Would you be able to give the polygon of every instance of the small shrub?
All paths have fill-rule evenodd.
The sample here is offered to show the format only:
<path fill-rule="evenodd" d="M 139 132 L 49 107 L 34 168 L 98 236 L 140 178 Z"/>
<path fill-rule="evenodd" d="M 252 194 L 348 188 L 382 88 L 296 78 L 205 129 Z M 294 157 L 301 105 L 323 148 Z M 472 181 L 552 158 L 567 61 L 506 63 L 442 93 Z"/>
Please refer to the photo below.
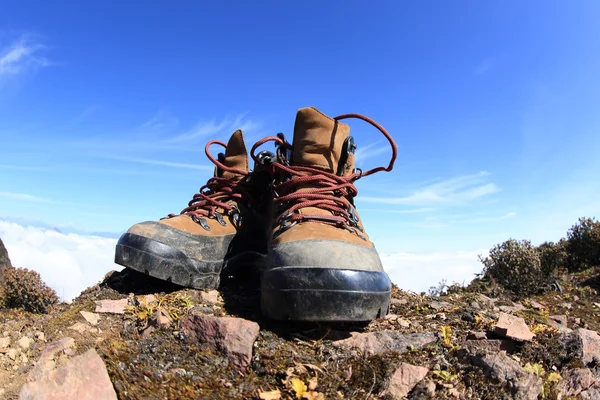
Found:
<path fill-rule="evenodd" d="M 24 268 L 7 267 L 4 272 L 4 279 L 0 286 L 1 297 L 1 301 L 5 307 L 12 308 L 21 308 L 28 312 L 39 313 L 46 313 L 49 306 L 56 304 L 58 301 L 58 297 L 55 291 L 44 283 L 39 274 L 35 271 Z"/>
<path fill-rule="evenodd" d="M 562 238 L 558 243 L 550 242 L 545 242 L 537 247 L 540 257 L 542 273 L 548 275 L 552 275 L 559 269 L 564 267 L 567 258 L 566 247 L 566 241 Z"/>
<path fill-rule="evenodd" d="M 526 296 L 538 293 L 551 279 L 551 275 L 542 272 L 540 253 L 537 250 L 528 240 L 518 241 L 514 239 L 510 239 L 502 243 L 493 247 L 490 251 L 488 256 L 484 258 L 480 256 L 479 259 L 484 265 L 484 274 L 489 276 L 495 283 L 519 296 Z"/>
<path fill-rule="evenodd" d="M 600 221 L 597 221 L 593 218 L 580 218 L 577 223 L 571 227 L 567 234 L 567 244 L 566 249 L 568 254 L 567 267 L 570 272 L 575 272 L 582 271 L 589 268 L 600 265 Z"/>

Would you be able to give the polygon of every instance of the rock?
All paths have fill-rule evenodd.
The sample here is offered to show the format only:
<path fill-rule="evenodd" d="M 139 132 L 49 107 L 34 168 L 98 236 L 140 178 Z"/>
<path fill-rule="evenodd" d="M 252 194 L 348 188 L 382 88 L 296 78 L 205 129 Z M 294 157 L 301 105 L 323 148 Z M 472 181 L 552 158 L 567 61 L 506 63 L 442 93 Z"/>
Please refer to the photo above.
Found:
<path fill-rule="evenodd" d="M 100 317 L 98 314 L 86 311 L 80 311 L 80 313 L 88 323 L 89 323 L 93 326 L 95 326 L 98 324 Z"/>
<path fill-rule="evenodd" d="M 564 397 L 575 397 L 583 391 L 588 389 L 596 383 L 596 378 L 590 370 L 586 368 L 582 368 L 580 369 L 574 369 L 563 372 L 562 379 L 558 384 L 556 388 L 558 395 L 558 400 L 560 400 Z"/>
<path fill-rule="evenodd" d="M 69 337 L 64 337 L 64 338 L 46 345 L 34 367 L 28 375 L 27 380 L 30 381 L 41 379 L 45 373 L 55 367 L 55 360 L 59 358 L 62 355 L 73 355 L 74 353 L 75 342 L 73 338 Z"/>
<path fill-rule="evenodd" d="M 33 340 L 25 336 L 24 336 L 17 342 L 20 347 L 26 350 L 29 349 L 29 348 L 33 342 Z"/>
<path fill-rule="evenodd" d="M 395 370 L 391 376 L 389 384 L 386 392 L 394 399 L 400 399 L 404 397 L 422 380 L 423 380 L 429 371 L 429 369 L 424 367 L 416 366 L 406 363 L 401 363 L 399 367 Z"/>
<path fill-rule="evenodd" d="M 128 304 L 128 300 L 126 297 L 125 299 L 115 300 L 100 300 L 96 301 L 96 306 L 95 313 L 105 313 L 124 314 L 125 308 Z"/>
<path fill-rule="evenodd" d="M 37 331 L 35 334 L 36 339 L 40 341 L 45 342 L 45 336 L 44 332 L 40 331 Z"/>
<path fill-rule="evenodd" d="M 589 364 L 593 362 L 600 363 L 600 336 L 597 332 L 585 329 L 580 328 L 575 332 L 581 344 L 582 348 L 582 360 L 585 364 Z"/>
<path fill-rule="evenodd" d="M 448 395 L 453 398 L 460 398 L 460 392 L 455 388 L 450 388 L 448 391 Z"/>
<path fill-rule="evenodd" d="M 332 342 L 334 346 L 345 348 L 355 348 L 368 355 L 380 354 L 386 351 L 396 351 L 400 353 L 407 351 L 411 345 L 418 349 L 425 347 L 427 345 L 436 341 L 436 335 L 430 332 L 405 334 L 397 331 L 383 330 L 385 331 L 361 333 L 352 332 L 350 338 Z"/>
<path fill-rule="evenodd" d="M 565 315 L 556 315 L 552 316 L 549 316 L 549 319 L 553 321 L 566 327 L 567 325 L 567 316 Z"/>
<path fill-rule="evenodd" d="M 14 348 L 10 348 L 7 353 L 8 357 L 12 360 L 16 360 L 16 359 L 20 353 L 20 351 Z"/>
<path fill-rule="evenodd" d="M 572 304 L 570 303 L 563 303 L 559 305 L 561 306 L 560 307 L 566 308 L 566 309 L 570 310 L 572 308 Z"/>
<path fill-rule="evenodd" d="M 203 302 L 206 303 L 211 303 L 215 304 L 217 303 L 221 303 L 222 301 L 220 294 L 217 290 L 210 290 L 206 291 L 200 291 L 200 295 Z"/>
<path fill-rule="evenodd" d="M 580 399 L 583 400 L 596 400 L 600 399 L 600 384 L 597 383 L 596 385 L 580 393 Z"/>
<path fill-rule="evenodd" d="M 158 309 L 157 309 L 154 315 L 154 320 L 157 327 L 162 327 L 166 328 L 170 327 L 173 322 L 173 320 L 168 313 L 164 310 L 160 308 Z"/>
<path fill-rule="evenodd" d="M 517 400 L 536 400 L 542 389 L 543 384 L 542 379 L 529 372 L 522 368 L 518 362 L 506 355 L 506 352 L 502 351 L 503 352 L 491 353 L 484 352 L 478 353 L 471 357 L 471 362 L 475 365 L 482 367 L 484 374 L 489 378 L 499 383 L 506 384 L 513 394 L 513 398 Z"/>
<path fill-rule="evenodd" d="M 403 318 L 399 318 L 397 321 L 397 323 L 400 327 L 405 328 L 409 328 L 411 324 L 412 323 L 408 320 Z"/>
<path fill-rule="evenodd" d="M 391 314 L 391 313 L 387 315 L 386 314 L 385 319 L 390 321 L 393 322 L 397 320 L 398 318 L 399 317 L 395 314 Z"/>
<path fill-rule="evenodd" d="M 511 313 L 515 312 L 527 310 L 525 309 L 527 308 L 522 305 L 517 303 L 513 303 L 513 305 L 507 306 L 499 306 L 500 311 L 507 313 Z"/>
<path fill-rule="evenodd" d="M 481 308 L 480 304 L 477 302 L 474 301 L 469 304 L 471 308 L 475 309 L 476 310 L 480 310 Z"/>
<path fill-rule="evenodd" d="M 194 313 L 184 318 L 181 322 L 181 327 L 187 341 L 192 342 L 197 341 L 208 345 L 212 348 L 223 353 L 234 367 L 241 369 L 245 369 L 250 363 L 252 354 L 253 345 L 258 336 L 260 329 L 257 323 L 240 318 L 230 317 L 216 317 L 205 315 L 198 313 Z"/>
<path fill-rule="evenodd" d="M 432 301 L 429 303 L 429 307 L 436 310 L 448 310 L 452 308 L 452 306 L 450 303 L 443 301 Z"/>
<path fill-rule="evenodd" d="M 481 339 L 477 340 L 466 340 L 464 346 L 468 350 L 472 352 L 480 351 L 497 352 L 504 350 L 508 353 L 512 353 L 516 351 L 516 345 L 514 341 L 509 339 L 486 339 L 482 340 Z"/>
<path fill-rule="evenodd" d="M 496 324 L 494 332 L 502 336 L 510 338 L 514 340 L 521 341 L 530 341 L 535 335 L 531 333 L 529 329 L 526 324 L 524 319 L 520 317 L 516 317 L 509 314 L 504 313 L 500 313 L 499 320 Z"/>
<path fill-rule="evenodd" d="M 43 399 L 52 400 L 56 399 L 101 400 L 116 400 L 117 397 L 103 361 L 93 348 L 86 352 L 71 359 L 62 366 L 54 369 L 48 370 L 36 380 L 26 383 L 20 392 L 19 399 Z"/>
<path fill-rule="evenodd" d="M 530 302 L 532 303 L 530 303 L 533 309 L 540 310 L 545 309 L 545 306 L 537 302 L 533 301 Z"/>
<path fill-rule="evenodd" d="M 10 337 L 4 337 L 0 338 L 0 349 L 4 349 L 9 347 L 11 342 L 11 341 Z"/>
<path fill-rule="evenodd" d="M 149 295 L 142 295 L 137 297 L 139 303 L 142 304 L 142 303 L 148 305 L 155 301 L 156 301 L 156 296 L 152 294 L 147 294 Z"/>
<path fill-rule="evenodd" d="M 4 266 L 5 267 L 12 267 L 8 253 L 1 239 L 0 240 L 0 277 L 1 279 L 3 275 L 1 272 Z"/>
<path fill-rule="evenodd" d="M 475 295 L 475 299 L 479 302 L 484 304 L 489 307 L 493 307 L 494 306 L 497 299 L 493 299 L 480 293 L 478 293 Z"/>
<path fill-rule="evenodd" d="M 467 340 L 483 340 L 487 339 L 487 335 L 486 332 L 469 332 L 469 333 L 467 336 Z"/>
<path fill-rule="evenodd" d="M 390 305 L 404 305 L 408 304 L 408 300 L 407 300 L 403 298 L 400 299 L 396 298 L 392 298 L 390 303 L 392 304 Z"/>
<path fill-rule="evenodd" d="M 461 315 L 461 319 L 468 322 L 475 322 L 475 317 L 472 313 L 468 312 L 465 312 Z"/>
<path fill-rule="evenodd" d="M 88 329 L 88 325 L 85 324 L 80 322 L 78 322 L 68 328 L 69 329 L 74 330 L 80 333 L 83 333 L 87 331 Z"/>

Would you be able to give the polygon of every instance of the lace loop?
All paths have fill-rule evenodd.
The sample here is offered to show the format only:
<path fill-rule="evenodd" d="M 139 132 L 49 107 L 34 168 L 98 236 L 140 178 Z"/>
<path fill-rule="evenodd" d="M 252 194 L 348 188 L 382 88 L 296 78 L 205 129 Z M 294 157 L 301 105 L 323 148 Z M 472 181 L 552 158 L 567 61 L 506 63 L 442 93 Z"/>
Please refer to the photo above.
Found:
<path fill-rule="evenodd" d="M 188 215 L 205 229 L 210 231 L 210 227 L 205 218 L 215 218 L 222 226 L 227 225 L 222 215 L 236 214 L 237 206 L 230 203 L 233 200 L 242 200 L 248 203 L 250 196 L 249 190 L 242 181 L 238 182 L 231 179 L 215 176 L 209 179 L 205 185 L 201 187 L 198 193 L 194 194 L 187 207 L 182 210 L 179 215 Z M 214 164 L 221 170 L 247 177 L 250 174 L 246 171 L 229 167 L 211 155 L 209 147 L 216 144 L 226 148 L 226 144 L 218 140 L 210 140 L 205 147 L 205 152 L 210 161 Z M 178 215 L 170 213 L 168 219 Z M 220 208 L 223 212 L 216 210 Z"/>

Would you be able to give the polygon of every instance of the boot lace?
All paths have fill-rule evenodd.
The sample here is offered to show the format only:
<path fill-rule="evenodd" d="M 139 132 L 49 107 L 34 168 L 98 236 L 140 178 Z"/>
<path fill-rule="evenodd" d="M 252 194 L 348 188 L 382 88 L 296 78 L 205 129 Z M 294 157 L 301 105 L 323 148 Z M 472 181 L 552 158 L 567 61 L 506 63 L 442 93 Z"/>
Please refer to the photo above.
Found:
<path fill-rule="evenodd" d="M 222 226 L 227 225 L 222 215 L 231 215 L 235 224 L 239 223 L 240 215 L 237 207 L 231 204 L 231 200 L 237 200 L 246 203 L 250 202 L 250 193 L 248 185 L 245 184 L 246 178 L 239 182 L 222 177 L 214 176 L 208 180 L 192 198 L 188 203 L 188 207 L 184 208 L 179 214 L 170 213 L 166 218 L 170 218 L 180 215 L 188 215 L 205 229 L 211 230 L 205 218 L 215 218 Z M 216 144 L 226 148 L 226 143 L 216 140 L 210 140 L 205 147 L 205 152 L 210 161 L 223 171 L 240 174 L 246 177 L 250 174 L 246 171 L 228 167 L 220 161 L 212 156 L 209 150 L 211 145 Z M 222 210 L 220 213 L 218 209 Z"/>
<path fill-rule="evenodd" d="M 274 176 L 283 178 L 274 180 L 273 185 L 275 207 L 283 210 L 275 224 L 279 226 L 275 233 L 275 237 L 300 222 L 313 221 L 346 229 L 356 234 L 364 240 L 367 239 L 359 232 L 364 232 L 360 226 L 358 217 L 355 212 L 353 198 L 359 193 L 354 183 L 359 179 L 381 171 L 391 172 L 397 156 L 397 147 L 392 137 L 383 127 L 373 120 L 360 114 L 344 114 L 333 118 L 337 120 L 356 118 L 368 122 L 379 130 L 390 143 L 392 150 L 392 157 L 387 167 L 382 166 L 370 170 L 364 171 L 357 169 L 347 176 L 342 176 L 315 168 L 289 165 L 289 155 L 292 147 L 282 134 L 265 138 L 257 142 L 251 150 L 251 155 L 255 161 L 259 161 L 254 154 L 256 149 L 263 144 L 272 141 L 277 145 L 277 159 L 269 164 Z M 327 211 L 332 215 L 321 215 L 301 214 L 298 210 L 309 207 Z"/>

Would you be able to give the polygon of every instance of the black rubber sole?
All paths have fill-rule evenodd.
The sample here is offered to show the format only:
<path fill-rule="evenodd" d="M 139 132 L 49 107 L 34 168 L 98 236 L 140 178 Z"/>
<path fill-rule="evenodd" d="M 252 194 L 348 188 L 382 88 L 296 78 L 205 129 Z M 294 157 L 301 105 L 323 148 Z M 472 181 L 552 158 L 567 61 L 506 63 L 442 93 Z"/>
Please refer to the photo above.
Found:
<path fill-rule="evenodd" d="M 219 284 L 219 276 L 224 260 L 205 260 L 201 261 L 189 258 L 183 252 L 165 244 L 149 238 L 131 233 L 124 233 L 116 244 L 115 263 L 148 275 L 186 287 L 201 289 L 209 288 L 210 289 L 217 288 Z"/>
<path fill-rule="evenodd" d="M 391 297 L 391 282 L 385 272 L 311 267 L 279 267 L 268 270 L 264 273 L 261 280 L 261 308 L 264 315 L 272 319 L 298 321 L 364 322 L 383 317 L 388 313 Z"/>

